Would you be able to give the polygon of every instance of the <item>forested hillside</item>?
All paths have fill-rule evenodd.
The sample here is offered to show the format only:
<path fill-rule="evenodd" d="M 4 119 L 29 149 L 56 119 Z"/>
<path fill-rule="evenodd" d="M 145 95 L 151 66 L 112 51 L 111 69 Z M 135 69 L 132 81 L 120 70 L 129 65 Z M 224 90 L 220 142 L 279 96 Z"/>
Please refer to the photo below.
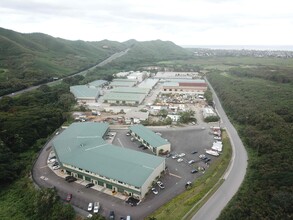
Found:
<path fill-rule="evenodd" d="M 127 54 L 114 61 L 111 65 L 121 65 L 126 66 L 135 64 L 140 63 L 148 63 L 160 61 L 180 59 L 181 60 L 187 59 L 192 57 L 193 53 L 169 41 L 164 41 L 158 40 L 152 41 L 138 42 L 134 40 L 130 40 L 126 42 L 123 42 L 131 48 Z"/>
<path fill-rule="evenodd" d="M 105 40 L 98 42 L 72 41 L 56 38 L 40 33 L 24 34 L 0 28 L 0 96 L 11 92 L 25 88 L 32 85 L 36 85 L 43 82 L 51 81 L 53 77 L 59 77 L 68 75 L 93 65 L 101 61 L 118 51 L 126 49 L 126 46 L 118 42 L 114 42 Z"/>
<path fill-rule="evenodd" d="M 231 219 L 292 219 L 293 215 L 293 190 L 292 186 L 293 180 L 293 142 L 292 138 L 293 128 L 293 86 L 292 81 L 293 69 L 273 66 L 259 66 L 251 69 L 235 67 L 225 72 L 217 71 L 212 71 L 208 74 L 208 78 L 221 100 L 226 112 L 236 126 L 249 152 L 249 168 L 244 182 L 236 197 L 231 201 L 228 207 L 224 210 L 219 218 L 224 220 Z"/>

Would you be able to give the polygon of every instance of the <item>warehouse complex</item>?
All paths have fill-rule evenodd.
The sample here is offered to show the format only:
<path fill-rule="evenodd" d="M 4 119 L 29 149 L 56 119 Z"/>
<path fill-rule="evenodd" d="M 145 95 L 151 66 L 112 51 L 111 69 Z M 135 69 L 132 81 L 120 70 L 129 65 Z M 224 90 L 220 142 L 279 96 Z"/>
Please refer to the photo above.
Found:
<path fill-rule="evenodd" d="M 88 103 L 92 103 L 96 102 L 100 94 L 99 89 L 95 87 L 91 87 L 87 85 L 75 85 L 77 86 L 72 86 L 70 87 L 70 91 L 74 96 L 78 103 L 82 103 L 84 104 Z"/>
<path fill-rule="evenodd" d="M 118 192 L 128 196 L 132 196 L 139 199 L 143 198 L 149 190 L 154 180 L 160 176 L 165 169 L 165 159 L 163 158 L 144 153 L 113 145 L 105 141 L 104 138 L 108 131 L 109 127 L 108 123 L 85 122 L 83 123 L 73 123 L 57 137 L 53 142 L 53 148 L 62 170 L 68 174 L 80 179 L 88 181 L 98 185 L 104 188 L 110 189 L 113 193 Z"/>
<path fill-rule="evenodd" d="M 139 124 L 140 125 L 135 125 L 130 127 L 130 133 L 131 135 L 145 146 L 149 148 L 154 154 L 158 155 L 161 153 L 165 153 L 170 152 L 171 148 L 171 144 L 166 140 L 162 138 L 162 137 L 155 133 L 151 130 Z"/>

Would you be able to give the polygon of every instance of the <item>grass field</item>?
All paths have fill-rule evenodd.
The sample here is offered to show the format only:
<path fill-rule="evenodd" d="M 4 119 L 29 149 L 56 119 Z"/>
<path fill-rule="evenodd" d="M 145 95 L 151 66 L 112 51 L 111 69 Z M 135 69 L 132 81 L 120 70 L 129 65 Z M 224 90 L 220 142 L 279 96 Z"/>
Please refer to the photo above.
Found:
<path fill-rule="evenodd" d="M 222 181 L 222 177 L 226 170 L 229 164 L 232 154 L 232 150 L 230 142 L 226 132 L 224 130 L 223 135 L 223 151 L 222 155 L 213 162 L 207 170 L 203 176 L 198 179 L 193 183 L 192 187 L 176 197 L 154 212 L 149 218 L 164 219 L 172 220 L 183 219 L 190 219 L 196 212 L 212 194 L 221 185 Z"/>

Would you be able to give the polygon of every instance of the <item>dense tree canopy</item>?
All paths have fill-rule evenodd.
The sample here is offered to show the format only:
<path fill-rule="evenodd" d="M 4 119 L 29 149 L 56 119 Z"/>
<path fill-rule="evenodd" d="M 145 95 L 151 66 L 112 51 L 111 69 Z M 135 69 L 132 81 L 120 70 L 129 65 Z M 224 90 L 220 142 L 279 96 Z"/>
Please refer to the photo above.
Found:
<path fill-rule="evenodd" d="M 247 176 L 242 187 L 237 195 L 226 209 L 224 210 L 219 219 L 290 219 L 293 215 L 293 190 L 292 186 L 293 180 L 293 144 L 292 135 L 293 129 L 292 125 L 293 107 L 292 97 L 293 91 L 292 84 L 268 79 L 266 75 L 259 74 L 255 77 L 252 73 L 239 76 L 235 69 L 228 74 L 222 74 L 219 72 L 209 73 L 208 78 L 219 96 L 227 114 L 237 126 L 240 134 L 249 152 L 249 166 Z M 288 79 L 292 75 L 286 75 Z"/>

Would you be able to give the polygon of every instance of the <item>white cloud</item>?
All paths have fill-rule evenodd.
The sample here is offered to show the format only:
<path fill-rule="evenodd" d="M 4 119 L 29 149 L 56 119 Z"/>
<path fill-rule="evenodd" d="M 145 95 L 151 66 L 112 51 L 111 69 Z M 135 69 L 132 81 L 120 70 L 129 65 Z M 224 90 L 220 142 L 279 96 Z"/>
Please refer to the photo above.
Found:
<path fill-rule="evenodd" d="M 292 3 L 288 0 L 273 0 L 269 1 L 259 0 L 168 0 L 150 0 L 146 1 L 128 0 L 113 1 L 109 0 L 46 0 L 11 0 L 4 2 L 0 2 L 0 11 L 1 15 L 0 26 L 6 28 L 22 32 L 41 32 L 58 37 L 74 40 L 78 39 L 96 41 L 104 39 L 123 41 L 130 39 L 145 40 L 160 39 L 173 41 L 178 44 L 285 44 L 292 44 L 293 32 L 293 25 Z"/>

